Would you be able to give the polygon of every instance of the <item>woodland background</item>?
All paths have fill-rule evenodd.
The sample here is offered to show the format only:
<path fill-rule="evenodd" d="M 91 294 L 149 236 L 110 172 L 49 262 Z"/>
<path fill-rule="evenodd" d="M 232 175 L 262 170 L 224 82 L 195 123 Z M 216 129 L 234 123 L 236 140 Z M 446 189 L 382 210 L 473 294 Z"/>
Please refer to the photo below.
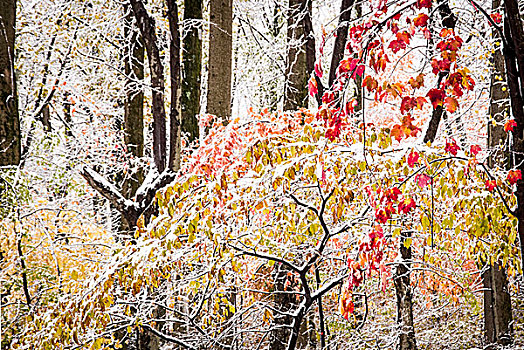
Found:
<path fill-rule="evenodd" d="M 524 347 L 523 249 L 524 245 L 524 3 L 517 0 L 322 1 L 318 0 L 41 0 L 0 0 L 0 349 L 422 349 L 516 349 Z"/>

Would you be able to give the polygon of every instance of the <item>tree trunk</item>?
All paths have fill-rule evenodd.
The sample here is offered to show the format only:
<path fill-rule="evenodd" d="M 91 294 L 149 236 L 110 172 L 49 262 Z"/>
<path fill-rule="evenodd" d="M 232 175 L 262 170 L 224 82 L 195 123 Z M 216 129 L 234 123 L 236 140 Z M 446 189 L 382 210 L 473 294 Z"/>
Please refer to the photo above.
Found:
<path fill-rule="evenodd" d="M 124 25 L 125 50 L 124 59 L 124 65 L 126 77 L 125 87 L 124 118 L 124 139 L 128 154 L 135 158 L 144 157 L 144 129 L 143 114 L 144 94 L 141 88 L 137 88 L 136 81 L 144 81 L 144 48 L 142 39 L 137 30 L 132 11 L 128 6 L 124 6 L 124 10 L 126 14 Z M 144 177 L 142 169 L 134 173 L 128 174 L 122 185 L 122 195 L 127 198 L 132 198 L 143 181 Z M 128 232 L 133 231 L 137 222 L 127 222 L 125 216 L 121 216 L 121 223 L 120 227 L 121 231 Z"/>
<path fill-rule="evenodd" d="M 498 262 L 493 265 L 488 264 L 482 276 L 484 292 L 484 323 L 485 339 L 487 344 L 493 344 L 507 345 L 512 342 L 512 312 L 511 299 L 508 289 L 508 283 L 505 269 Z M 509 113 L 508 93 L 505 83 L 506 79 L 504 60 L 501 50 L 496 50 L 492 56 L 493 70 L 491 77 L 490 102 L 490 115 L 492 119 L 488 123 L 488 148 L 493 151 L 488 160 L 490 167 L 509 168 L 510 157 L 504 146 L 507 135 L 503 127 Z M 493 11 L 497 11 L 501 4 L 500 0 L 492 0 Z M 498 32 L 493 29 L 492 34 L 495 40 L 502 40 Z M 490 349 L 496 346 L 491 345 Z"/>
<path fill-rule="evenodd" d="M 154 161 L 159 173 L 163 172 L 166 166 L 167 155 L 166 148 L 166 116 L 164 102 L 164 74 L 155 28 L 155 22 L 153 18 L 149 16 L 142 1 L 138 0 L 130 0 L 134 15 L 146 48 L 151 75 L 152 101 L 153 129 L 153 153 Z"/>
<path fill-rule="evenodd" d="M 178 8 L 176 0 L 167 0 L 169 28 L 171 36 L 169 47 L 170 49 L 170 71 L 171 93 L 170 120 L 170 126 L 169 169 L 175 172 L 179 170 L 181 159 L 181 133 L 180 110 L 179 92 L 180 86 L 180 40 L 178 20 Z"/>
<path fill-rule="evenodd" d="M 508 345 L 512 343 L 512 336 L 513 330 L 511 325 L 512 321 L 512 317 L 511 300 L 508 288 L 508 283 L 505 269 L 500 264 L 496 263 L 492 266 L 489 266 L 483 274 L 484 299 L 485 333 L 486 341 L 489 345 L 487 349 L 493 349 L 498 348 L 493 344 Z"/>
<path fill-rule="evenodd" d="M 210 32 L 209 55 L 209 69 L 207 99 L 207 113 L 215 115 L 222 118 L 226 121 L 229 120 L 231 112 L 231 88 L 232 66 L 232 0 L 210 0 Z"/>
<path fill-rule="evenodd" d="M 513 141 L 511 148 L 514 163 L 521 172 L 524 172 L 524 63 L 524 32 L 522 20 L 520 16 L 518 1 L 513 0 L 504 0 L 504 34 L 505 38 L 503 52 L 506 68 L 506 75 L 509 89 L 510 103 L 513 117 L 517 124 L 514 129 L 513 134 Z M 513 213 L 518 220 L 518 229 L 521 253 L 521 267 L 524 272 L 524 180 L 517 180 L 516 190 L 514 194 L 517 200 L 517 207 Z"/>
<path fill-rule="evenodd" d="M 349 22 L 351 18 L 351 8 L 353 7 L 355 0 L 342 0 L 340 11 L 339 23 L 337 28 L 335 41 L 331 61 L 329 75 L 329 88 L 331 88 L 335 80 L 338 67 L 342 59 L 343 59 L 346 45 L 349 26 Z"/>
<path fill-rule="evenodd" d="M 14 50 L 16 15 L 16 0 L 0 0 L 0 73 L 0 166 L 19 165 L 21 158 L 21 138 L 20 123 L 18 109 L 18 101 L 14 68 L 14 64 L 15 54 Z"/>
<path fill-rule="evenodd" d="M 292 293 L 296 286 L 296 284 L 290 273 L 290 270 L 285 266 L 275 264 L 275 268 L 273 272 L 274 294 L 273 300 L 274 308 L 279 311 L 274 313 L 274 324 L 270 336 L 270 341 L 269 350 L 283 350 L 287 349 L 287 345 L 291 334 L 292 317 L 285 314 L 292 312 L 296 304 L 295 295 Z"/>
<path fill-rule="evenodd" d="M 429 123 L 428 128 L 424 137 L 424 143 L 433 143 L 436 137 L 442 117 L 446 114 L 445 113 L 443 106 L 439 105 L 433 110 L 431 118 Z M 457 18 L 456 17 L 451 10 L 449 6 L 448 0 L 440 0 L 436 2 L 437 8 L 440 15 L 443 27 L 451 29 L 455 28 Z M 440 88 L 441 82 L 445 80 L 449 74 L 449 72 L 440 72 L 439 75 L 437 84 L 436 89 Z"/>
<path fill-rule="evenodd" d="M 199 138 L 198 116 L 200 112 L 201 75 L 202 49 L 202 42 L 201 38 L 202 30 L 202 0 L 184 0 L 184 16 L 182 66 L 181 95 L 180 98 L 181 109 L 182 131 L 188 134 L 189 140 L 191 142 Z"/>
<path fill-rule="evenodd" d="M 284 110 L 294 110 L 308 105 L 308 91 L 307 86 L 309 75 L 308 76 L 307 51 L 307 43 L 305 23 L 305 19 L 309 14 L 311 4 L 309 0 L 289 0 L 288 7 L 287 32 L 287 44 L 286 77 L 284 96 Z"/>
<path fill-rule="evenodd" d="M 394 275 L 394 282 L 397 299 L 397 321 L 399 328 L 399 337 L 398 350 L 417 350 L 414 328 L 413 313 L 412 287 L 410 281 L 412 253 L 411 246 L 407 247 L 406 246 L 407 239 L 411 239 L 411 232 L 405 232 L 401 238 L 400 249 L 401 260 L 397 263 Z"/>

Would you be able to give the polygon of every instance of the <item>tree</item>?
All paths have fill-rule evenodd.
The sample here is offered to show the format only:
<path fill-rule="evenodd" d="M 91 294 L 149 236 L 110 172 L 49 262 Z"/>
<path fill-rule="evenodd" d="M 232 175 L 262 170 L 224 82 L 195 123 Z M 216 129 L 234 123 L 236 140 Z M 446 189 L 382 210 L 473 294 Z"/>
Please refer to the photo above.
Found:
<path fill-rule="evenodd" d="M 165 15 L 158 10 L 157 4 L 133 0 L 133 13 L 144 41 L 149 69 L 144 70 L 156 76 L 156 86 L 171 87 L 170 101 L 166 89 L 153 91 L 163 97 L 145 96 L 144 120 L 156 122 L 161 100 L 170 110 L 159 114 L 166 136 L 164 154 L 156 146 L 153 135 L 145 135 L 145 164 L 151 160 L 148 177 L 129 199 L 106 179 L 122 173 L 126 163 L 123 129 L 111 123 L 123 115 L 125 104 L 119 105 L 128 76 L 119 57 L 121 3 L 100 2 L 109 7 L 106 13 L 90 3 L 65 1 L 67 27 L 55 26 L 55 21 L 43 21 L 42 26 L 59 32 L 55 42 L 61 57 L 66 52 L 70 64 L 49 63 L 50 76 L 64 77 L 66 84 L 49 82 L 41 96 L 56 90 L 54 99 L 49 97 L 50 131 L 31 128 L 36 141 L 42 134 L 51 146 L 41 148 L 35 143 L 15 183 L 0 177 L 1 182 L 17 190 L 17 208 L 0 225 L 1 296 L 8 299 L 1 325 L 9 330 L 3 340 L 9 347 L 63 348 L 119 348 L 126 340 L 134 339 L 140 348 L 304 348 L 305 327 L 312 336 L 310 348 L 456 348 L 484 347 L 481 313 L 483 293 L 493 312 L 486 312 L 487 335 L 506 343 L 508 321 L 497 306 L 513 290 L 522 262 L 517 241 L 520 235 L 518 209 L 519 162 L 512 169 L 493 164 L 492 150 L 485 146 L 488 109 L 495 98 L 486 93 L 492 78 L 489 62 L 493 46 L 484 33 L 494 28 L 506 46 L 507 79 L 520 90 L 519 69 L 511 71 L 512 49 L 499 23 L 498 12 L 484 13 L 478 4 L 453 3 L 452 8 L 445 1 L 376 2 L 365 5 L 349 24 L 343 54 L 335 69 L 335 80 L 323 93 L 322 63 L 333 61 L 323 56 L 328 38 L 338 30 L 329 24 L 315 39 L 320 40 L 317 56 L 312 60 L 313 24 L 319 25 L 306 10 L 303 45 L 310 97 L 316 98 L 320 108 L 276 111 L 274 105 L 243 113 L 244 103 L 225 124 L 221 117 L 203 116 L 201 125 L 208 131 L 195 148 L 181 149 L 179 12 L 174 1 L 166 2 Z M 56 164 L 66 159 L 70 168 L 82 164 L 84 177 L 137 226 L 128 240 L 116 240 L 88 212 L 93 191 Z M 40 77 L 35 80 L 26 72 L 46 71 L 48 38 L 38 30 L 25 30 L 22 35 L 28 43 L 46 42 L 33 55 L 40 58 L 36 69 L 28 69 L 32 51 L 21 51 L 22 101 L 48 101 L 38 96 Z M 265 57 L 266 53 L 251 55 L 243 50 L 271 46 L 270 30 L 278 33 L 279 27 L 265 20 L 253 26 L 256 16 L 239 15 L 239 31 L 243 37 L 267 42 L 238 45 L 239 62 L 250 62 L 246 57 Z M 494 131 L 509 138 L 508 146 L 514 160 L 518 120 L 500 118 L 498 130 L 489 129 L 488 145 L 495 145 Z M 61 168 L 71 185 L 64 194 L 54 189 L 49 174 Z M 255 4 L 266 9 L 257 15 L 285 7 L 284 2 Z M 287 49 L 269 53 L 267 61 L 281 54 L 283 63 Z M 240 74 L 263 71 L 239 65 Z M 70 45 L 63 39 L 77 32 L 82 33 Z M 254 4 L 237 1 L 239 11 Z M 64 97 L 69 99 L 67 116 L 62 107 Z M 35 12 L 33 22 L 35 27 L 43 17 Z M 482 290 L 482 277 L 493 291 Z M 152 67 L 156 55 L 163 67 Z M 518 318 L 513 321 L 517 334 L 521 325 Z M 449 22 L 460 10 L 460 21 Z M 429 145 L 423 139 L 434 131 Z M 28 205 L 21 197 L 34 196 Z M 353 90 L 367 92 L 364 99 Z M 155 160 L 165 168 L 161 173 Z"/>
<path fill-rule="evenodd" d="M 181 125 L 179 108 L 180 108 L 178 92 L 180 84 L 180 38 L 178 32 L 178 18 L 174 14 L 178 14 L 177 6 L 172 1 L 168 1 L 168 17 L 171 39 L 169 43 L 170 54 L 171 103 L 169 120 L 165 111 L 164 100 L 164 69 L 160 55 L 159 42 L 157 38 L 154 19 L 148 14 L 141 0 L 131 0 L 130 3 L 148 55 L 148 61 L 151 74 L 153 129 L 153 157 L 155 166 L 152 170 L 153 176 L 152 183 L 144 183 L 137 190 L 133 199 L 127 199 L 107 180 L 88 167 L 83 168 L 82 176 L 124 216 L 127 222 L 136 224 L 141 215 L 145 213 L 148 218 L 153 208 L 152 201 L 157 190 L 169 183 L 180 166 L 181 152 L 180 125 Z M 166 129 L 168 119 L 169 121 L 170 138 L 168 142 Z"/>
<path fill-rule="evenodd" d="M 6 0 L 1 3 L 0 18 L 1 18 L 0 53 L 0 66 L 2 74 L 0 82 L 0 166 L 17 165 L 21 159 L 21 139 L 20 124 L 18 108 L 18 100 L 14 67 L 15 53 L 16 1 L 15 0 Z"/>
<path fill-rule="evenodd" d="M 287 42 L 286 73 L 285 71 L 286 82 L 284 94 L 284 110 L 294 110 L 301 107 L 307 107 L 308 100 L 307 85 L 309 77 L 308 66 L 308 54 L 310 52 L 307 48 L 308 32 L 306 32 L 306 21 L 310 16 L 312 3 L 308 0 L 289 0 L 287 12 Z M 315 61 L 313 56 L 313 62 Z"/>
<path fill-rule="evenodd" d="M 233 4 L 232 0 L 210 0 L 210 19 L 209 60 L 208 76 L 207 105 L 206 109 L 207 113 L 218 116 L 228 122 L 231 112 L 231 88 L 232 66 L 232 47 L 233 33 L 232 29 L 233 9 Z"/>
<path fill-rule="evenodd" d="M 484 313 L 485 335 L 487 344 L 496 344 L 509 345 L 512 341 L 512 308 L 507 275 L 502 263 L 498 261 L 493 264 L 489 261 L 484 263 L 486 269 L 483 274 L 484 292 Z M 490 87 L 490 107 L 489 114 L 491 119 L 488 123 L 488 147 L 493 152 L 489 160 L 490 168 L 499 167 L 505 170 L 509 168 L 510 160 L 504 145 L 508 135 L 504 130 L 504 123 L 509 114 L 508 96 L 505 73 L 504 59 L 501 49 L 496 49 L 492 56 L 492 69 Z M 500 1 L 494 0 L 492 4 L 493 11 L 498 11 L 501 5 Z M 497 31 L 493 28 L 492 37 L 496 40 L 502 39 Z"/>
<path fill-rule="evenodd" d="M 202 1 L 196 0 L 184 0 L 184 16 L 182 66 L 181 93 L 180 100 L 181 110 L 182 130 L 188 133 L 190 142 L 199 138 L 198 116 L 200 112 L 200 100 L 201 82 L 202 58 Z"/>
<path fill-rule="evenodd" d="M 133 14 L 129 6 L 124 6 L 124 11 L 126 14 L 124 28 L 124 53 L 124 71 L 127 77 L 125 86 L 126 92 L 124 106 L 124 140 L 129 156 L 135 159 L 144 157 L 144 94 L 140 86 L 143 82 L 144 76 L 144 45 L 140 35 L 137 32 Z M 122 193 L 125 198 L 132 198 L 142 183 L 144 178 L 143 170 L 139 170 L 126 175 L 122 185 Z M 135 222 L 124 222 L 123 231 L 129 231 L 135 226 Z M 131 165 L 129 168 L 134 169 Z"/>

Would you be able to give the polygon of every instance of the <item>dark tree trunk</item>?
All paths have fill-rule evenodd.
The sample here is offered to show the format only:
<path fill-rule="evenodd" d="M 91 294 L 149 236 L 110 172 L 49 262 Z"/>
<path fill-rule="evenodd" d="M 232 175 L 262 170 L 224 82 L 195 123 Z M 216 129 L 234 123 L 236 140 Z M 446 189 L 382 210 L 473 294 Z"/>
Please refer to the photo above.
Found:
<path fill-rule="evenodd" d="M 292 293 L 296 285 L 288 268 L 282 265 L 275 264 L 275 268 L 273 272 L 274 294 L 273 300 L 274 308 L 279 311 L 274 313 L 274 324 L 270 336 L 270 341 L 269 350 L 283 350 L 287 349 L 287 345 L 292 332 L 291 333 L 291 328 L 293 321 L 292 317 L 285 313 L 291 313 L 296 305 L 296 301 L 295 294 Z"/>
<path fill-rule="evenodd" d="M 307 44 L 305 20 L 311 7 L 309 0 L 289 0 L 287 16 L 287 45 L 286 74 L 286 79 L 284 95 L 284 110 L 294 110 L 308 105 L 308 90 L 307 85 L 309 77 L 308 72 L 307 53 Z"/>
<path fill-rule="evenodd" d="M 312 15 L 312 0 L 306 0 L 303 23 L 304 23 L 305 50 L 306 54 L 306 71 L 307 77 L 311 77 L 314 70 L 316 59 L 316 47 L 311 15 Z M 324 88 L 321 81 L 319 77 L 318 78 L 315 73 L 314 77 L 317 84 L 318 92 L 315 97 L 319 107 L 322 103 L 322 96 L 324 92 Z"/>
<path fill-rule="evenodd" d="M 201 38 L 202 30 L 202 0 L 184 0 L 184 16 L 182 66 L 181 93 L 180 99 L 181 109 L 182 131 L 188 134 L 189 140 L 191 142 L 199 138 L 198 116 L 200 112 L 201 71 L 202 59 L 202 42 Z"/>
<path fill-rule="evenodd" d="M 511 300 L 508 288 L 508 283 L 505 269 L 498 262 L 493 265 L 488 264 L 482 276 L 484 291 L 484 323 L 485 339 L 487 344 L 493 344 L 507 345 L 512 342 L 512 311 Z M 510 160 L 509 154 L 503 145 L 508 135 L 504 130 L 503 125 L 509 113 L 508 92 L 506 88 L 506 79 L 504 59 L 501 50 L 496 50 L 492 56 L 493 70 L 491 77 L 490 102 L 490 115 L 492 120 L 488 121 L 488 148 L 493 151 L 488 160 L 490 167 L 508 168 Z M 492 0 L 493 11 L 497 11 L 501 4 L 500 0 Z M 491 33 L 496 40 L 502 40 L 501 35 L 494 29 Z M 496 346 L 491 345 L 490 349 Z"/>
<path fill-rule="evenodd" d="M 524 106 L 523 102 L 524 90 L 524 35 L 523 24 L 520 14 L 517 0 L 504 0 L 504 34 L 505 38 L 503 52 L 506 68 L 506 75 L 509 89 L 510 103 L 513 117 L 517 124 L 514 129 L 513 134 L 513 142 L 511 149 L 514 163 L 521 172 L 524 172 Z M 520 179 L 517 183 L 517 188 L 514 193 L 517 200 L 517 207 L 514 213 L 518 220 L 518 229 L 521 252 L 521 262 L 524 272 L 524 180 Z"/>
<path fill-rule="evenodd" d="M 417 350 L 414 328 L 413 315 L 413 302 L 412 289 L 410 281 L 412 253 L 411 246 L 406 247 L 406 240 L 412 237 L 410 232 L 405 232 L 401 238 L 400 247 L 401 260 L 397 263 L 394 275 L 394 282 L 397 299 L 397 318 L 399 337 L 398 350 Z"/>
<path fill-rule="evenodd" d="M 331 61 L 329 75 L 329 88 L 331 88 L 335 80 L 338 67 L 342 59 L 343 59 L 346 45 L 349 26 L 349 22 L 351 18 L 351 8 L 353 7 L 355 0 L 342 0 L 340 11 L 339 23 L 337 28 L 335 41 Z"/>
<path fill-rule="evenodd" d="M 503 345 L 508 345 L 512 343 L 512 336 L 513 330 L 511 325 L 512 321 L 512 317 L 511 300 L 508 288 L 508 283 L 505 269 L 498 263 L 488 267 L 482 276 L 483 280 L 484 296 L 485 335 L 487 344 L 490 344 L 487 349 L 496 349 L 496 344 Z"/>
<path fill-rule="evenodd" d="M 143 81 L 144 77 L 144 46 L 136 27 L 132 11 L 125 5 L 124 10 L 126 14 L 124 25 L 125 50 L 124 59 L 124 65 L 126 77 L 125 87 L 124 118 L 124 141 L 129 155 L 136 158 L 144 157 L 144 129 L 143 114 L 144 94 L 141 88 L 137 88 L 136 80 Z M 144 176 L 142 168 L 135 173 L 128 174 L 122 185 L 122 195 L 127 198 L 132 198 L 143 181 Z M 133 231 L 137 222 L 127 222 L 125 216 L 122 216 L 121 231 L 128 232 Z"/>
<path fill-rule="evenodd" d="M 439 127 L 442 118 L 445 113 L 443 106 L 439 105 L 433 110 L 431 118 L 424 139 L 424 143 L 433 143 L 436 137 Z M 457 18 L 450 9 L 449 4 L 447 0 L 441 0 L 436 3 L 443 27 L 451 29 L 455 28 Z M 449 72 L 441 72 L 439 75 L 437 84 L 436 88 L 439 89 L 441 82 L 445 80 L 449 74 Z"/>
<path fill-rule="evenodd" d="M 14 50 L 16 15 L 16 0 L 0 0 L 0 73 L 0 166 L 15 165 L 19 165 L 21 158 L 21 138 L 20 123 L 18 109 L 18 101 L 14 68 L 14 64 L 15 54 Z"/>
<path fill-rule="evenodd" d="M 180 167 L 181 155 L 181 132 L 179 92 L 180 86 L 180 38 L 178 26 L 178 8 L 176 0 L 167 0 L 169 28 L 171 36 L 170 45 L 170 71 L 171 93 L 170 120 L 170 141 L 169 168 L 173 171 L 178 171 Z"/>
<path fill-rule="evenodd" d="M 209 69 L 207 99 L 207 113 L 215 115 L 222 118 L 227 122 L 229 120 L 231 112 L 231 89 L 232 67 L 232 0 L 210 0 L 210 32 L 209 55 Z"/>
<path fill-rule="evenodd" d="M 160 56 L 155 28 L 155 22 L 153 18 L 149 16 L 141 0 L 130 0 L 134 15 L 147 51 L 149 65 L 151 73 L 152 103 L 153 127 L 153 155 L 155 164 L 159 172 L 163 172 L 166 166 L 167 153 L 166 152 L 166 116 L 164 104 L 164 78 L 163 65 Z"/>

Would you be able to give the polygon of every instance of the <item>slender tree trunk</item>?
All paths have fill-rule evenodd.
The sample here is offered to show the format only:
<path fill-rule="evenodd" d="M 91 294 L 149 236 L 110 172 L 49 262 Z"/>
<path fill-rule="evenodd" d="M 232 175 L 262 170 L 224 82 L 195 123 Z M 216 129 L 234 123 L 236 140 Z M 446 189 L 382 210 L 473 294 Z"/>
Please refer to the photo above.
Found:
<path fill-rule="evenodd" d="M 482 276 L 483 280 L 484 294 L 485 337 L 488 345 L 488 349 L 494 349 L 498 347 L 494 344 L 504 345 L 508 345 L 512 343 L 512 317 L 511 298 L 509 293 L 507 277 L 505 269 L 496 262 L 493 266 L 489 266 Z"/>
<path fill-rule="evenodd" d="M 171 38 L 169 46 L 170 50 L 170 71 L 171 93 L 170 120 L 170 141 L 169 168 L 173 171 L 178 171 L 180 167 L 181 157 L 181 141 L 180 102 L 179 98 L 180 82 L 180 40 L 178 20 L 178 8 L 176 0 L 167 0 L 168 10 L 168 15 L 169 27 Z"/>
<path fill-rule="evenodd" d="M 14 68 L 14 64 L 15 54 L 14 50 L 16 15 L 16 0 L 0 0 L 0 105 L 0 166 L 15 165 L 19 165 L 21 158 L 21 138 L 20 123 L 18 109 L 18 101 Z"/>
<path fill-rule="evenodd" d="M 222 118 L 227 122 L 231 114 L 231 88 L 232 66 L 232 0 L 210 0 L 210 32 L 209 55 L 209 69 L 207 99 L 207 113 L 215 115 Z"/>
<path fill-rule="evenodd" d="M 144 46 L 136 27 L 132 11 L 127 5 L 124 9 L 126 16 L 124 24 L 125 51 L 124 58 L 124 65 L 126 77 L 125 87 L 124 118 L 124 139 L 128 153 L 133 157 L 139 158 L 144 156 L 144 127 L 143 116 L 144 94 L 141 87 L 137 88 L 136 80 L 142 82 L 144 79 Z M 122 185 L 122 195 L 128 198 L 132 198 L 143 181 L 144 175 L 141 168 L 137 172 L 129 174 L 125 179 Z M 121 222 L 120 229 L 124 232 L 129 232 L 134 230 L 137 222 L 127 222 L 126 217 L 121 214 Z"/>
<path fill-rule="evenodd" d="M 512 342 L 512 309 L 506 272 L 499 262 L 493 265 L 488 264 L 482 276 L 484 291 L 484 323 L 485 339 L 488 344 L 508 345 Z M 490 102 L 490 115 L 492 119 L 488 123 L 488 146 L 493 152 L 488 160 L 490 167 L 499 167 L 506 170 L 510 163 L 510 157 L 503 144 L 507 138 L 507 134 L 504 130 L 503 126 L 509 112 L 508 92 L 506 88 L 506 79 L 504 59 L 501 50 L 496 50 L 492 56 L 493 70 L 491 77 Z M 501 0 L 492 0 L 492 6 L 495 12 L 501 5 Z M 492 34 L 495 40 L 502 40 L 498 32 L 493 29 Z M 491 345 L 490 349 L 496 346 Z"/>
<path fill-rule="evenodd" d="M 155 164 L 159 172 L 163 172 L 166 166 L 167 155 L 166 146 L 166 116 L 164 102 L 164 78 L 163 65 L 160 56 L 160 51 L 158 47 L 158 42 L 155 30 L 155 22 L 153 18 L 149 16 L 142 1 L 138 0 L 130 0 L 134 15 L 146 48 L 151 75 L 152 101 L 153 127 L 153 155 Z"/>
<path fill-rule="evenodd" d="M 200 112 L 201 75 L 202 55 L 202 41 L 201 37 L 202 31 L 202 0 L 184 0 L 184 7 L 183 49 L 182 58 L 182 73 L 180 102 L 181 106 L 182 131 L 188 134 L 189 140 L 191 142 L 199 138 L 198 116 Z"/>
<path fill-rule="evenodd" d="M 338 27 L 337 28 L 335 41 L 331 61 L 329 75 L 329 88 L 331 88 L 336 78 L 337 70 L 340 63 L 344 56 L 345 49 L 347 40 L 347 36 L 349 27 L 349 22 L 351 18 L 351 8 L 353 7 L 355 0 L 342 0 L 340 11 Z"/>
<path fill-rule="evenodd" d="M 269 350 L 283 350 L 287 349 L 287 345 L 291 334 L 292 317 L 286 314 L 292 312 L 296 304 L 295 294 L 292 293 L 296 285 L 288 268 L 282 265 L 275 264 L 275 268 L 273 272 L 274 294 L 273 300 L 274 308 L 279 311 L 274 313 L 274 321 L 273 328 L 270 335 L 270 341 Z"/>
<path fill-rule="evenodd" d="M 413 315 L 413 302 L 412 289 L 410 281 L 412 253 L 411 246 L 406 247 L 406 243 L 407 239 L 411 238 L 411 232 L 405 232 L 401 238 L 400 247 L 400 260 L 397 264 L 394 274 L 394 282 L 397 299 L 397 321 L 399 328 L 399 337 L 398 350 L 417 350 L 414 328 Z"/>
<path fill-rule="evenodd" d="M 443 106 L 439 105 L 433 110 L 429 124 L 424 139 L 424 144 L 429 142 L 433 143 L 436 137 L 439 127 L 441 120 L 445 113 Z M 448 0 L 440 0 L 436 2 L 437 8 L 440 15 L 443 27 L 451 29 L 455 28 L 457 18 L 456 17 L 451 10 L 449 6 Z M 441 82 L 445 80 L 449 74 L 449 72 L 441 72 L 439 75 L 437 84 L 436 88 L 439 89 Z"/>
<path fill-rule="evenodd" d="M 286 79 L 284 95 L 284 110 L 294 110 L 308 105 L 308 92 L 307 85 L 309 77 L 308 73 L 307 54 L 307 43 L 305 23 L 305 19 L 311 6 L 308 0 L 289 0 L 287 13 L 288 17 L 287 22 L 287 44 Z"/>

